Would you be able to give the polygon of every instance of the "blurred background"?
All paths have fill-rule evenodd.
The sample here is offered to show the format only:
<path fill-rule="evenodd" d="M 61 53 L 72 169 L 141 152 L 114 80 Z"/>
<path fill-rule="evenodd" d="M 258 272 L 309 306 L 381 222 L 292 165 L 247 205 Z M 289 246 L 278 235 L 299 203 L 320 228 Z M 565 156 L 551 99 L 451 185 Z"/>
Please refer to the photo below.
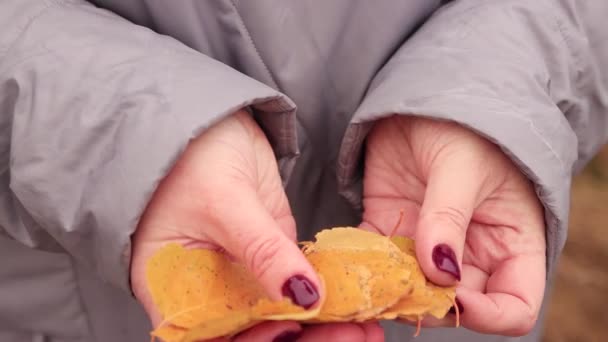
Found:
<path fill-rule="evenodd" d="M 543 342 L 608 342 L 608 145 L 599 154 L 573 182 L 569 236 L 557 270 L 557 275 L 544 324 L 545 328 Z"/>

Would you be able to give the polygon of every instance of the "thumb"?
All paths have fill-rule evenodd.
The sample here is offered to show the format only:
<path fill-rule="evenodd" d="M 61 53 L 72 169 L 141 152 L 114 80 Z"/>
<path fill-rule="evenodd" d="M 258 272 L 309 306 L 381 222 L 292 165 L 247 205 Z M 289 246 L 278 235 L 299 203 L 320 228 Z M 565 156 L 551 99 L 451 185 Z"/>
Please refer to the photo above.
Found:
<path fill-rule="evenodd" d="M 233 196 L 226 196 L 227 200 L 214 206 L 214 217 L 218 218 L 212 235 L 216 242 L 246 267 L 262 285 L 271 299 L 276 300 L 289 297 L 293 303 L 307 309 L 315 305 L 320 297 L 318 276 L 295 242 L 289 238 L 259 199 L 256 192 L 241 190 Z"/>
<path fill-rule="evenodd" d="M 461 277 L 461 267 L 467 229 L 469 225 L 473 212 L 478 203 L 478 199 L 483 181 L 479 172 L 472 170 L 472 164 L 462 159 L 453 158 L 436 163 L 429 171 L 427 186 L 416 229 L 416 254 L 425 275 L 434 283 L 445 286 L 454 285 Z"/>

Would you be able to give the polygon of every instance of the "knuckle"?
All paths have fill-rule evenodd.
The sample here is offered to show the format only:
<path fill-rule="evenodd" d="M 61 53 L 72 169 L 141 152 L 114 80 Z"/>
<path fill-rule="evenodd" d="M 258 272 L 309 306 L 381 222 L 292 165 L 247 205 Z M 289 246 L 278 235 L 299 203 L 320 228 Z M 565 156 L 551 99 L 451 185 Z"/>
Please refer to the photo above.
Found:
<path fill-rule="evenodd" d="M 275 262 L 279 255 L 281 248 L 281 239 L 277 236 L 267 236 L 253 235 L 245 246 L 243 252 L 243 260 L 256 278 L 257 279 L 264 277 L 267 272 L 274 266 Z"/>
<path fill-rule="evenodd" d="M 535 326 L 535 322 L 525 322 L 527 323 L 523 323 L 519 326 L 514 329 L 513 329 L 506 335 L 509 335 L 513 337 L 521 337 L 526 335 L 530 333 L 534 327 Z"/>
<path fill-rule="evenodd" d="M 506 334 L 515 337 L 519 337 L 524 336 L 530 333 L 534 328 L 536 324 L 538 316 L 531 310 L 527 310 L 521 314 L 517 323 L 513 328 L 509 329 Z"/>
<path fill-rule="evenodd" d="M 530 311 L 522 315 L 522 320 L 519 326 L 515 329 L 515 333 L 519 336 L 523 336 L 528 334 L 532 331 L 536 324 L 537 318 L 537 316 Z"/>
<path fill-rule="evenodd" d="M 429 219 L 435 222 L 443 222 L 454 229 L 458 229 L 460 233 L 464 234 L 469 224 L 469 220 L 467 216 L 462 210 L 455 207 L 445 207 L 438 210 L 434 211 Z"/>

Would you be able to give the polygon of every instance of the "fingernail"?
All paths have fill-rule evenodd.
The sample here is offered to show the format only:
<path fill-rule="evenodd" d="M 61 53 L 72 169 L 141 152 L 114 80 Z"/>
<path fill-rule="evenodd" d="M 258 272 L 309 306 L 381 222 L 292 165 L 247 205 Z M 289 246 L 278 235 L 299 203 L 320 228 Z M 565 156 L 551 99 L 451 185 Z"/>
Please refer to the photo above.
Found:
<path fill-rule="evenodd" d="M 293 342 L 297 340 L 300 336 L 302 332 L 294 331 L 285 331 L 273 339 L 273 342 Z"/>
<path fill-rule="evenodd" d="M 458 299 L 456 297 L 455 301 L 457 306 L 458 306 L 459 314 L 463 314 L 464 313 L 464 309 L 462 305 Z M 449 311 L 449 313 L 454 314 L 456 313 L 454 306 L 452 306 Z"/>
<path fill-rule="evenodd" d="M 306 309 L 308 309 L 314 305 L 319 299 L 319 295 L 316 288 L 311 281 L 307 278 L 301 275 L 297 275 L 288 279 L 283 285 L 282 290 L 283 295 L 290 298 L 294 304 L 298 305 Z"/>
<path fill-rule="evenodd" d="M 448 245 L 444 244 L 439 244 L 433 249 L 432 256 L 433 261 L 438 269 L 445 272 L 450 274 L 454 277 L 459 281 L 461 280 L 461 276 L 455 253 Z"/>

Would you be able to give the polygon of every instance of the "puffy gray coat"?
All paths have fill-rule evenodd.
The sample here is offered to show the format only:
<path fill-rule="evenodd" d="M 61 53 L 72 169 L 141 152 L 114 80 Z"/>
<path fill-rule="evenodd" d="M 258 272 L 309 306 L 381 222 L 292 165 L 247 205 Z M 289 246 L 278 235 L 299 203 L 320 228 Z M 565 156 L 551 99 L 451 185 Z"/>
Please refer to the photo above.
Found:
<path fill-rule="evenodd" d="M 419 115 L 459 121 L 498 143 L 534 182 L 546 211 L 549 266 L 553 266 L 566 238 L 571 175 L 588 161 L 608 134 L 608 0 L 455 0 L 441 7 L 441 0 L 376 1 L 214 0 L 99 0 L 92 3 L 80 0 L 0 0 L 0 342 L 146 341 L 149 326 L 143 312 L 130 296 L 128 281 L 130 238 L 141 212 L 157 185 L 189 140 L 218 118 L 249 105 L 273 144 L 302 238 L 309 237 L 314 228 L 357 223 L 360 212 L 361 146 L 373 121 L 388 114 Z M 426 330 L 416 341 L 503 341 L 507 339 L 454 330 Z M 408 341 L 412 330 L 391 327 L 388 340 Z M 534 340 L 538 328 L 529 337 L 515 340 Z"/>

